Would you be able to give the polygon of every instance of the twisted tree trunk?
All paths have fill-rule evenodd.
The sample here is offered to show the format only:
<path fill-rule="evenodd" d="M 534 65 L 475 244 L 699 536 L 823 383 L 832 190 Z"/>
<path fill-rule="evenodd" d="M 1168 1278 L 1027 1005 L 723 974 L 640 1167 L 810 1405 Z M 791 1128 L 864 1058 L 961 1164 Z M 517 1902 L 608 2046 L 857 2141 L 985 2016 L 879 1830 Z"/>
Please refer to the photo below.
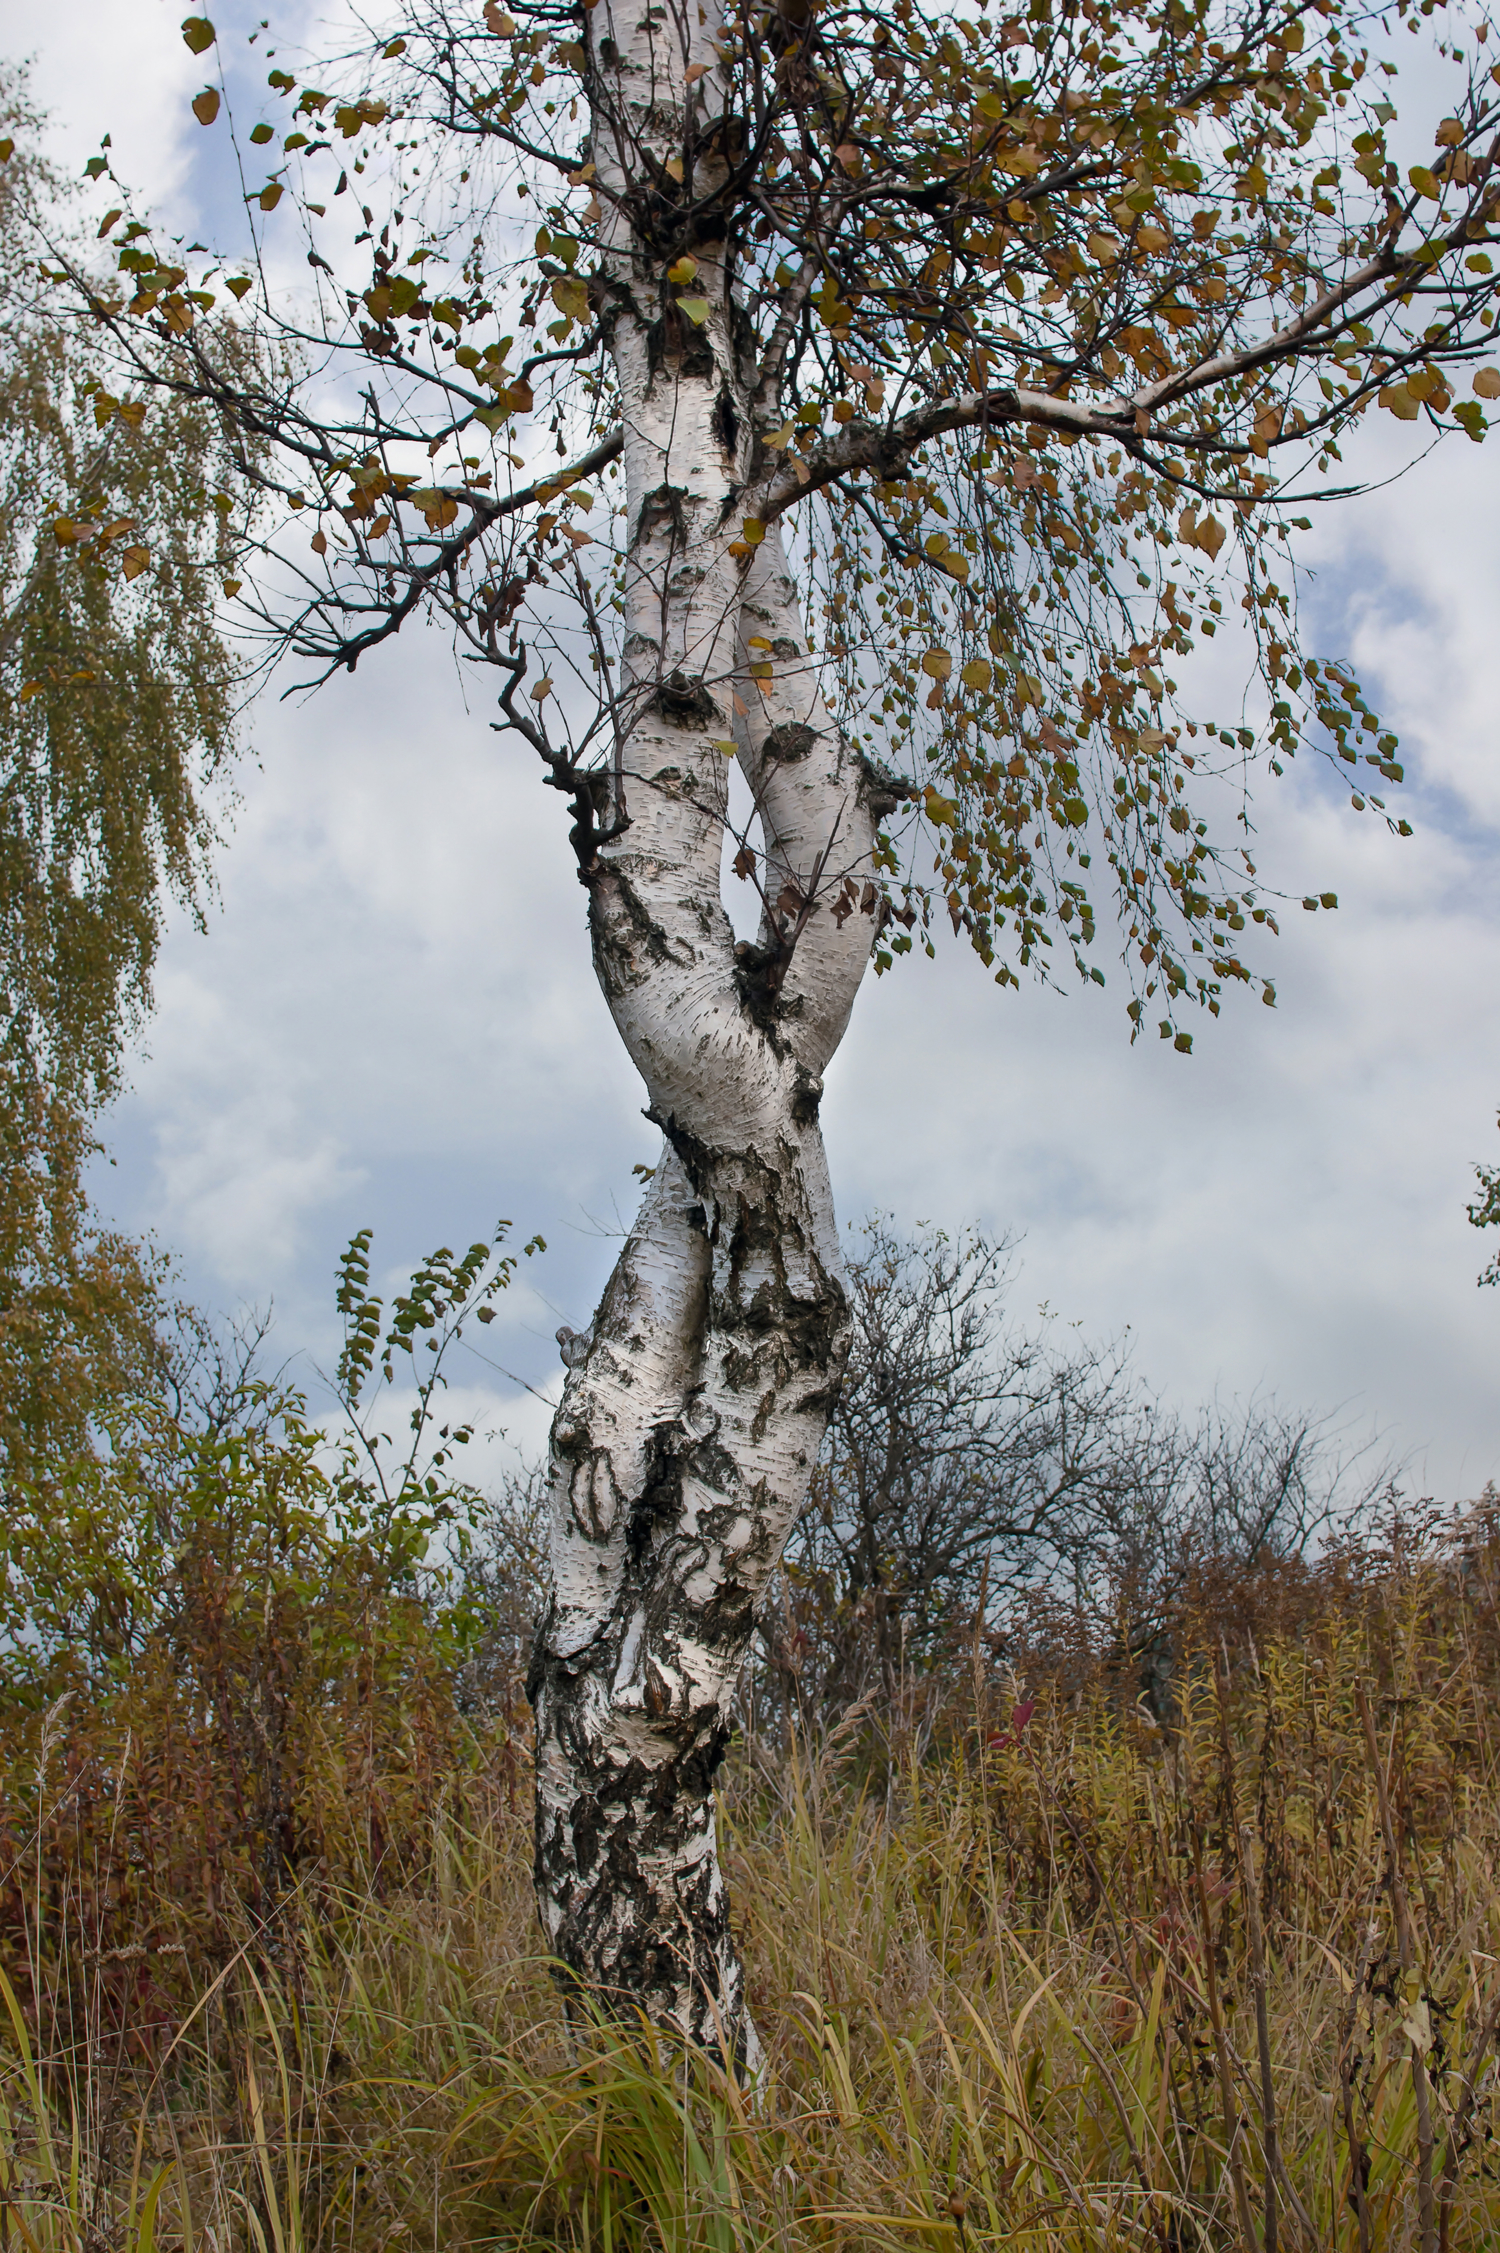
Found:
<path fill-rule="evenodd" d="M 741 362 L 733 297 L 714 244 L 701 246 L 693 287 L 709 305 L 701 323 L 678 311 L 659 247 L 620 217 L 603 295 L 622 401 L 629 532 L 623 738 L 608 829 L 626 823 L 586 871 L 595 972 L 664 1135 L 662 1158 L 588 1334 L 564 1342 L 570 1367 L 551 1438 L 552 1593 L 532 1669 L 538 1745 L 536 1883 L 542 1919 L 555 1956 L 606 2004 L 648 2016 L 752 2070 L 758 2053 L 717 1856 L 713 1789 L 758 1600 L 801 1506 L 848 1352 L 849 1317 L 818 1111 L 825 1068 L 842 1034 L 870 952 L 871 923 L 849 900 L 869 874 L 880 789 L 836 729 L 823 703 L 779 532 L 747 547 L 736 501 L 753 468 L 759 369 Z M 654 140 L 669 154 L 684 100 L 716 98 L 707 32 L 598 6 L 588 18 L 599 76 L 620 93 L 597 103 L 591 147 L 601 182 L 631 205 Z M 719 893 L 729 754 L 738 752 L 765 830 L 761 944 L 738 949 Z"/>

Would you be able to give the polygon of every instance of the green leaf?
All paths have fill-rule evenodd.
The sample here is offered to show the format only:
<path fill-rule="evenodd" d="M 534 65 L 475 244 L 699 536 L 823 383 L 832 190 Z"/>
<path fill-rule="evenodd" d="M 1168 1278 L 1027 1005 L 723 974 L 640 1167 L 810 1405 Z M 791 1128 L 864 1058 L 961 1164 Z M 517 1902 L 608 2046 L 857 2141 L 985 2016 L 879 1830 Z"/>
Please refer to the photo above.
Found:
<path fill-rule="evenodd" d="M 701 325 L 707 321 L 711 309 L 708 299 L 698 296 L 682 297 L 677 300 L 678 309 L 697 325 Z"/>
<path fill-rule="evenodd" d="M 195 55 L 205 52 L 215 42 L 216 36 L 213 24 L 206 17 L 190 16 L 180 25 L 184 42 Z"/>

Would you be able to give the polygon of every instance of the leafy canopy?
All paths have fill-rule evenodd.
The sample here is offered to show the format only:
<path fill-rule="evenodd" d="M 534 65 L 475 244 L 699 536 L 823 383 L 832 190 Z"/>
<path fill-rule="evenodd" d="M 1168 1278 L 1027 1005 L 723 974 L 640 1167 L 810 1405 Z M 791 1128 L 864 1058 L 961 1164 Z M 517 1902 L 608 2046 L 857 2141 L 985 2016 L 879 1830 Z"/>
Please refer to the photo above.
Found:
<path fill-rule="evenodd" d="M 91 299 L 135 375 L 212 406 L 268 455 L 251 480 L 284 505 L 245 565 L 247 619 L 323 673 L 354 663 L 424 608 L 448 619 L 464 655 L 499 670 L 501 712 L 581 806 L 629 718 L 616 691 L 621 575 L 631 529 L 609 492 L 621 440 L 610 338 L 627 302 L 682 372 L 723 372 L 744 469 L 730 551 L 746 557 L 776 519 L 788 519 L 835 708 L 864 751 L 907 785 L 880 847 L 879 968 L 947 912 L 1004 984 L 1068 951 L 1081 974 L 1103 981 L 1095 954 L 1125 946 L 1137 1031 L 1153 998 L 1180 1048 L 1179 1009 L 1252 981 L 1252 925 L 1275 932 L 1277 899 L 1256 870 L 1246 792 L 1252 762 L 1316 749 L 1397 832 L 1398 751 L 1347 667 L 1303 645 L 1288 544 L 1307 503 L 1337 495 L 1347 434 L 1375 407 L 1427 438 L 1453 428 L 1482 441 L 1494 398 L 1497 75 L 1487 22 L 1467 13 L 1436 46 L 1447 106 L 1420 124 L 1428 160 L 1397 168 L 1395 31 L 1422 32 L 1438 0 L 1037 0 L 1017 14 L 800 0 L 659 14 L 648 68 L 603 6 L 406 3 L 369 46 L 306 71 L 274 66 L 247 145 L 249 242 L 239 271 L 160 246 L 110 183 L 116 274 Z M 1229 714 L 1187 708 L 1194 654 L 1243 624 L 1260 686 Z M 257 380 L 234 371 L 218 290 L 231 292 L 263 355 Z M 219 80 L 193 103 L 205 128 L 238 133 Z M 183 37 L 214 67 L 214 25 L 190 16 Z M 753 650 L 738 709 L 777 653 Z M 536 474 L 545 431 L 565 466 Z"/>

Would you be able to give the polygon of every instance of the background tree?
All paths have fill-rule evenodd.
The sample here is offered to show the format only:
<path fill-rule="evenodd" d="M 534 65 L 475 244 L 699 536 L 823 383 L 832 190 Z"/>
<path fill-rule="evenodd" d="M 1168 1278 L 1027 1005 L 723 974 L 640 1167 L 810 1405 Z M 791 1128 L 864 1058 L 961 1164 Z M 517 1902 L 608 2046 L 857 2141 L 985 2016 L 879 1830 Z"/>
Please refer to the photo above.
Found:
<path fill-rule="evenodd" d="M 1280 543 L 1352 423 L 1377 399 L 1399 419 L 1482 434 L 1500 371 L 1455 388 L 1492 328 L 1495 101 L 1483 44 L 1438 43 L 1452 92 L 1429 162 L 1400 177 L 1388 153 L 1393 65 L 1368 45 L 1412 12 L 1245 0 L 1070 0 L 1002 18 L 837 1 L 805 16 L 703 4 L 452 8 L 411 0 L 364 50 L 301 75 L 278 62 L 249 142 L 269 155 L 243 263 L 226 269 L 155 237 L 111 182 L 113 275 L 58 258 L 137 381 L 210 408 L 282 512 L 245 568 L 251 619 L 322 675 L 353 666 L 419 612 L 436 612 L 495 682 L 502 720 L 569 804 L 598 980 L 665 1140 L 639 1215 L 590 1330 L 564 1337 L 569 1376 L 552 1435 L 551 1597 L 532 1672 L 538 1743 L 537 1891 L 550 1947 L 590 1987 L 752 2062 L 756 2052 L 716 1854 L 711 1787 L 756 1606 L 801 1506 L 848 1352 L 850 1314 L 816 1112 L 870 952 L 884 969 L 943 905 L 1003 984 L 1066 953 L 1088 978 L 1123 945 L 1138 981 L 1129 1014 L 1187 1049 L 1184 1010 L 1266 977 L 1247 934 L 1276 928 L 1244 805 L 1251 751 L 1279 767 L 1305 743 L 1397 783 L 1395 750 L 1346 670 L 1302 649 Z M 1220 629 L 1228 600 L 1244 606 L 1265 719 L 1180 712 L 1171 669 Z M 719 893 L 732 758 L 756 807 L 735 859 L 764 902 L 758 941 L 736 945 Z M 249 375 L 211 305 L 221 285 L 243 303 L 259 359 Z M 562 465 L 539 476 L 516 432 L 535 413 Z M 183 37 L 212 63 L 213 24 L 191 16 Z M 224 97 L 209 83 L 193 108 L 213 128 Z"/>
<path fill-rule="evenodd" d="M 14 78 L 0 80 L 0 1138 L 7 1187 L 0 1216 L 0 1473 L 73 1451 L 89 1418 L 138 1382 L 156 1350 L 161 1277 L 123 1238 L 90 1230 L 80 1181 L 98 1108 L 118 1087 L 122 1047 L 149 1005 L 150 975 L 169 898 L 196 904 L 208 879 L 213 829 L 204 793 L 222 777 L 233 745 L 238 662 L 216 628 L 230 520 L 243 512 L 243 492 L 211 422 L 169 394 L 110 392 L 99 370 L 116 362 L 93 327 L 71 328 L 37 292 L 37 254 L 69 210 L 56 181 L 34 152 L 38 126 Z"/>
<path fill-rule="evenodd" d="M 1258 1397 L 1183 1418 L 1149 1391 L 1123 1347 L 1092 1344 L 1070 1326 L 1023 1331 L 1007 1313 L 1007 1246 L 977 1232 L 955 1239 L 933 1230 L 906 1239 L 880 1218 L 864 1230 L 847 1265 L 854 1335 L 844 1381 L 802 1515 L 786 1547 L 784 1591 L 763 1622 L 767 1651 L 805 1721 L 833 1727 L 862 1698 L 895 1715 L 907 1685 L 942 1705 L 976 1635 L 1009 1638 L 1003 1622 L 1033 1608 L 1068 1621 L 1079 1644 L 1117 1651 L 1149 1691 L 1166 1687 L 1175 1659 L 1174 1614 L 1199 1562 L 1210 1558 L 1220 1574 L 1298 1557 L 1334 1519 L 1364 1524 L 1392 1469 L 1376 1444 L 1354 1445 L 1335 1416 L 1296 1414 Z"/>

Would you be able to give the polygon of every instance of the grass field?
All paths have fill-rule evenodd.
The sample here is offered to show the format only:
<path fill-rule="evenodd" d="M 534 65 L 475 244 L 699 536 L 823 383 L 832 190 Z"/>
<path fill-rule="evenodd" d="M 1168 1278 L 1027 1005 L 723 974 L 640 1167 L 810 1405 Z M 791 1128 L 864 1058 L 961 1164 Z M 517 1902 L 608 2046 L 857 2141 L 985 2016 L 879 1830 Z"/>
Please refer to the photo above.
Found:
<path fill-rule="evenodd" d="M 310 1871 L 232 1945 L 204 1948 L 191 1902 L 135 1899 L 136 1927 L 98 1925 L 101 1847 L 73 1879 L 38 1834 L 11 1868 L 0 2125 L 2 2253 L 305 2253 L 417 2248 L 1024 2248 L 1039 2253 L 1282 2247 L 1360 2253 L 1500 2246 L 1495 2037 L 1500 2016 L 1498 1548 L 1483 1526 L 1462 1543 L 1367 1556 L 1281 1579 L 1178 1629 L 1167 1712 L 1151 1713 L 1109 1662 L 1040 1652 L 1025 1679 L 998 1667 L 978 1635 L 925 1704 L 924 1757 L 913 1757 L 898 1698 L 820 1733 L 782 1723 L 740 1747 L 722 1810 L 732 1886 L 769 2072 L 751 2092 L 627 2029 L 568 2024 L 536 1944 L 523 1739 L 498 1726 L 426 1780 L 422 1852 L 358 1880 Z M 119 1776 L 144 1748 L 118 1742 Z"/>

